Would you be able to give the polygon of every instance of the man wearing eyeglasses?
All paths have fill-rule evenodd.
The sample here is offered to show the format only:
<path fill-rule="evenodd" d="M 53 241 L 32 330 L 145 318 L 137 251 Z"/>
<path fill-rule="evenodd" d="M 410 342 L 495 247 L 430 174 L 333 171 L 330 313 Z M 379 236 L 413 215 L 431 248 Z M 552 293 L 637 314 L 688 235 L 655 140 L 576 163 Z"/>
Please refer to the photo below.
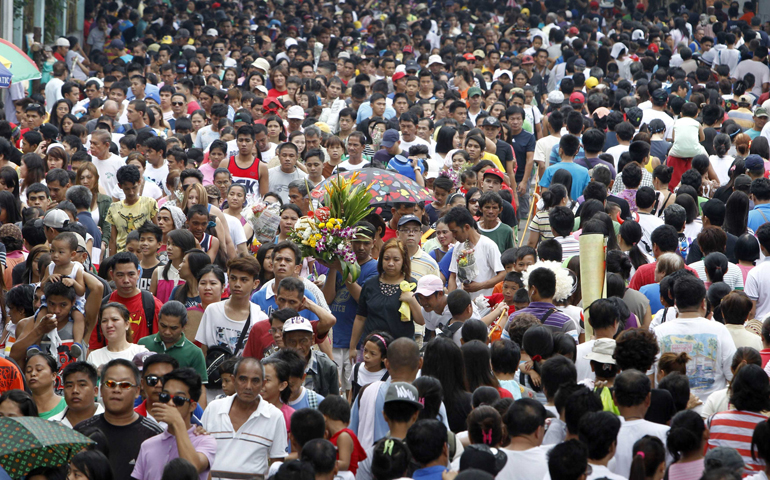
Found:
<path fill-rule="evenodd" d="M 89 433 L 96 429 L 100 430 L 106 438 L 106 445 L 110 452 L 109 461 L 116 480 L 131 480 L 131 474 L 144 441 L 163 432 L 162 428 L 153 420 L 143 417 L 133 410 L 134 399 L 139 395 L 140 373 L 136 366 L 131 361 L 123 359 L 113 359 L 104 366 L 101 381 L 101 391 L 105 412 L 95 416 L 76 425 L 74 429 L 81 433 Z"/>
<path fill-rule="evenodd" d="M 167 354 L 160 353 L 155 354 L 144 352 L 137 355 L 134 359 L 134 363 L 139 363 L 143 365 L 142 370 L 141 389 L 145 400 L 135 407 L 134 411 L 140 415 L 159 422 L 163 429 L 167 426 L 164 421 L 155 417 L 153 413 L 156 404 L 160 401 L 160 397 L 164 384 L 162 380 L 165 375 L 179 368 L 179 364 L 175 358 Z M 199 425 L 200 421 L 199 419 L 203 414 L 203 408 L 197 405 L 193 410 L 192 423 Z"/>
<path fill-rule="evenodd" d="M 195 434 L 195 426 L 190 422 L 202 389 L 201 377 L 192 368 L 180 368 L 168 373 L 162 378 L 163 388 L 158 400 L 152 408 L 152 412 L 157 419 L 167 424 L 166 431 L 145 441 L 142 445 L 131 477 L 138 480 L 154 480 L 162 477 L 166 464 L 176 458 L 181 458 L 191 463 L 196 469 L 201 480 L 206 480 L 216 457 L 217 441 L 214 436 Z"/>
<path fill-rule="evenodd" d="M 291 348 L 297 350 L 306 363 L 304 387 L 324 397 L 331 395 L 339 395 L 339 384 L 337 366 L 327 355 L 318 350 L 311 350 L 315 336 L 313 328 L 309 320 L 299 315 L 284 321 L 283 330 L 283 340 L 284 348 Z"/>

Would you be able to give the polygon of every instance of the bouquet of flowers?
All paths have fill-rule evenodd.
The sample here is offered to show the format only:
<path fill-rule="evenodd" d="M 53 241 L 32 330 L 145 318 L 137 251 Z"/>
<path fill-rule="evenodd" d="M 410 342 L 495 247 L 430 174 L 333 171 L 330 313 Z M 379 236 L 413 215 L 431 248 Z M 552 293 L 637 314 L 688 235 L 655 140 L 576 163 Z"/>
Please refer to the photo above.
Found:
<path fill-rule="evenodd" d="M 474 255 L 475 249 L 469 242 L 465 242 L 458 256 L 458 266 L 457 279 L 463 284 L 471 283 L 474 280 L 478 273 Z"/>
<path fill-rule="evenodd" d="M 279 204 L 269 204 L 259 201 L 245 206 L 242 212 L 243 216 L 252 227 L 254 234 L 254 239 L 260 244 L 273 241 L 276 235 L 280 223 Z"/>
<path fill-rule="evenodd" d="M 361 273 L 350 243 L 357 232 L 356 223 L 364 219 L 371 210 L 370 206 L 371 196 L 367 186 L 362 184 L 354 186 L 358 174 L 357 172 L 346 179 L 339 175 L 327 182 L 323 195 L 323 207 L 314 208 L 307 215 L 300 218 L 288 236 L 299 245 L 303 256 L 311 256 L 325 264 L 340 262 L 343 279 L 350 275 L 355 281 Z"/>

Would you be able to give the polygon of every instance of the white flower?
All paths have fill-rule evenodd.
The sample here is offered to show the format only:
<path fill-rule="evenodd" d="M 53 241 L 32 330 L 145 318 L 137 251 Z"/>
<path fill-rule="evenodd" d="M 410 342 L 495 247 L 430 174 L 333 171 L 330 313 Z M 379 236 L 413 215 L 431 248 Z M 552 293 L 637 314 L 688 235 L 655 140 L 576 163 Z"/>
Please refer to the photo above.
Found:
<path fill-rule="evenodd" d="M 554 297 L 553 296 L 554 301 L 559 301 L 568 298 L 572 292 L 573 280 L 569 273 L 567 268 L 563 267 L 560 262 L 550 261 L 539 261 L 534 264 L 529 266 L 522 276 L 522 281 L 527 289 L 528 287 L 528 277 L 531 272 L 538 268 L 546 268 L 554 272 L 556 279 L 556 285 Z"/>

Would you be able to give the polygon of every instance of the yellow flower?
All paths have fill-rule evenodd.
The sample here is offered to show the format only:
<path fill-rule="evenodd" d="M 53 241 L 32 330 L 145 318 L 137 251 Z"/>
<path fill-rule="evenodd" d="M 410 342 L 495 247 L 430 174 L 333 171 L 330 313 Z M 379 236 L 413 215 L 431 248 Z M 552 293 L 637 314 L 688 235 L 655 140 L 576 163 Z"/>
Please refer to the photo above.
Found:
<path fill-rule="evenodd" d="M 317 225 L 319 226 L 317 227 L 321 228 L 325 228 L 326 224 L 325 223 L 321 223 Z"/>

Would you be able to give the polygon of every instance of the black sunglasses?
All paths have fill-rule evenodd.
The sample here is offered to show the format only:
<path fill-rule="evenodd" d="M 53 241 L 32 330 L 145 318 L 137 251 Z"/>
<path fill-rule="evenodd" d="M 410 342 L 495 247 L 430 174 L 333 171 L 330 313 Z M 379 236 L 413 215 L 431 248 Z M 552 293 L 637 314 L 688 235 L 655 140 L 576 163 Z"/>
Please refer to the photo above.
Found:
<path fill-rule="evenodd" d="M 162 379 L 160 376 L 154 375 L 148 375 L 146 376 L 145 377 L 145 381 L 148 386 L 153 387 L 157 385 Z"/>
<path fill-rule="evenodd" d="M 171 105 L 176 106 L 182 106 L 185 104 L 182 102 L 171 102 Z"/>
<path fill-rule="evenodd" d="M 164 404 L 172 400 L 175 406 L 180 407 L 187 403 L 192 401 L 191 399 L 181 396 L 172 396 L 168 393 L 164 392 L 159 395 L 159 401 Z"/>

